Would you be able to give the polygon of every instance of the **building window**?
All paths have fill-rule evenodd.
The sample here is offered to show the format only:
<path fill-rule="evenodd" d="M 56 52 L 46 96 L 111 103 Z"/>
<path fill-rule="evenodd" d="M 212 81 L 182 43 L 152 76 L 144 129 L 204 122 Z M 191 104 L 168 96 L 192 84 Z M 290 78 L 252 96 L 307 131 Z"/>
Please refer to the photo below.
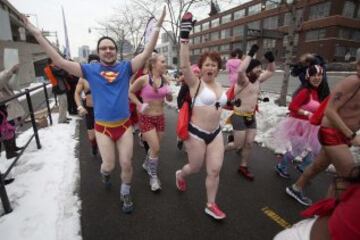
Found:
<path fill-rule="evenodd" d="M 357 31 L 353 31 L 352 35 L 351 40 L 355 41 L 360 42 L 360 30 L 355 30 Z"/>
<path fill-rule="evenodd" d="M 205 33 L 207 34 L 202 35 L 202 41 L 205 42 L 210 40 L 210 33 Z"/>
<path fill-rule="evenodd" d="M 263 24 L 263 28 L 266 29 L 274 29 L 278 28 L 278 16 L 273 16 L 275 17 L 271 17 L 264 19 Z"/>
<path fill-rule="evenodd" d="M 259 3 L 260 4 L 253 5 L 248 8 L 248 16 L 253 15 L 254 15 L 261 12 L 261 4 Z"/>
<path fill-rule="evenodd" d="M 194 49 L 193 53 L 194 51 L 194 55 L 199 55 L 201 53 L 200 49 Z"/>
<path fill-rule="evenodd" d="M 196 44 L 200 44 L 201 42 L 201 36 L 197 36 L 196 38 L 195 36 L 193 43 Z"/>
<path fill-rule="evenodd" d="M 346 48 L 341 46 L 336 46 L 335 51 L 335 56 L 338 57 L 344 57 L 346 52 Z"/>
<path fill-rule="evenodd" d="M 237 49 L 242 49 L 242 46 L 243 48 L 242 42 L 235 42 L 232 44 L 232 48 L 233 50 L 239 48 Z"/>
<path fill-rule="evenodd" d="M 302 21 L 303 13 L 303 9 L 298 9 L 296 12 L 296 25 L 297 25 Z M 286 26 L 290 24 L 291 17 L 291 13 L 290 12 L 286 12 L 288 13 L 285 13 L 284 18 L 284 26 Z"/>
<path fill-rule="evenodd" d="M 194 33 L 201 32 L 201 24 L 197 25 L 194 27 Z"/>
<path fill-rule="evenodd" d="M 267 51 L 267 50 L 271 50 L 275 49 L 276 41 L 275 39 L 263 39 L 263 49 Z"/>
<path fill-rule="evenodd" d="M 330 10 L 331 2 L 326 2 L 324 3 L 315 5 L 310 7 L 309 20 L 312 20 L 322 18 L 329 16 L 330 12 Z"/>
<path fill-rule="evenodd" d="M 208 49 L 211 51 L 219 51 L 219 46 L 213 46 Z"/>
<path fill-rule="evenodd" d="M 294 41 L 293 46 L 297 46 L 298 44 L 299 39 L 299 35 L 298 33 L 294 35 Z M 288 35 L 285 35 L 283 39 L 283 47 L 286 47 L 288 43 Z"/>
<path fill-rule="evenodd" d="M 220 46 L 220 51 L 229 51 L 230 49 L 230 45 L 229 44 L 225 44 Z"/>
<path fill-rule="evenodd" d="M 306 32 L 305 39 L 305 41 L 311 41 L 323 39 L 326 37 L 326 29 L 316 29 L 318 30 L 314 30 Z"/>
<path fill-rule="evenodd" d="M 234 20 L 240 19 L 241 18 L 245 16 L 245 9 L 240 9 L 242 10 L 239 10 L 235 12 L 234 13 Z"/>
<path fill-rule="evenodd" d="M 209 22 L 206 22 L 202 24 L 202 31 L 204 31 L 208 29 L 209 29 Z"/>
<path fill-rule="evenodd" d="M 222 23 L 223 24 L 227 23 L 231 21 L 231 14 L 227 14 L 229 15 L 222 16 L 221 24 Z"/>
<path fill-rule="evenodd" d="M 267 10 L 275 8 L 277 8 L 281 2 L 281 0 L 267 0 L 265 4 L 265 9 Z"/>
<path fill-rule="evenodd" d="M 346 17 L 353 18 L 355 10 L 355 3 L 350 1 L 346 1 L 344 4 L 342 15 Z"/>
<path fill-rule="evenodd" d="M 248 29 L 255 29 L 260 30 L 260 21 L 256 21 L 254 22 L 248 23 L 247 25 Z"/>
<path fill-rule="evenodd" d="M 162 51 L 163 53 L 167 53 L 168 51 L 168 46 L 164 46 L 166 47 L 162 47 Z"/>
<path fill-rule="evenodd" d="M 211 33 L 210 34 L 210 40 L 212 41 L 220 39 L 219 38 L 219 32 L 213 32 Z"/>
<path fill-rule="evenodd" d="M 220 18 L 216 18 L 216 19 L 211 20 L 211 28 L 213 28 L 219 26 L 220 22 Z"/>
<path fill-rule="evenodd" d="M 231 35 L 230 29 L 225 29 L 221 31 L 221 39 L 224 39 L 230 37 Z"/>
<path fill-rule="evenodd" d="M 237 26 L 233 28 L 233 36 L 244 36 L 244 27 L 242 24 L 241 26 Z"/>

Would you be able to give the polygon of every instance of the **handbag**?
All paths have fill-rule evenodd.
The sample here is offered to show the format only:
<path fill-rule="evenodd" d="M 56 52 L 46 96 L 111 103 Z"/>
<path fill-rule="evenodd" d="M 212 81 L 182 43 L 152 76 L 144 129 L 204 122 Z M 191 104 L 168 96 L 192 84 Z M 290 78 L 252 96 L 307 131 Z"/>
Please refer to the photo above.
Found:
<path fill-rule="evenodd" d="M 15 127 L 10 124 L 7 120 L 7 118 L 5 114 L 1 111 L 0 110 L 0 114 L 2 117 L 2 121 L 0 127 L 0 135 L 1 133 L 0 140 L 1 142 L 5 140 L 9 140 L 13 138 L 14 138 L 15 132 Z"/>
<path fill-rule="evenodd" d="M 177 136 L 183 141 L 187 140 L 189 136 L 188 130 L 188 126 L 191 118 L 192 106 L 199 91 L 201 81 L 200 81 L 191 105 L 190 105 L 189 101 L 184 101 L 184 102 L 181 107 L 178 114 L 178 119 L 177 123 L 176 132 Z"/>

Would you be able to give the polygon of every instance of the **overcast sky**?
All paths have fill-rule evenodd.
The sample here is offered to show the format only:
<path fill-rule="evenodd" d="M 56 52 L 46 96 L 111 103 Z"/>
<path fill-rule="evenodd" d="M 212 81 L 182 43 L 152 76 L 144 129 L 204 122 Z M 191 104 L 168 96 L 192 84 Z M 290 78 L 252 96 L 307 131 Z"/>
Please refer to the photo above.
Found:
<path fill-rule="evenodd" d="M 64 35 L 61 11 L 61 6 L 65 7 L 64 8 L 67 24 L 71 52 L 71 56 L 74 57 L 78 56 L 78 48 L 83 45 L 88 45 L 91 49 L 95 49 L 96 42 L 100 35 L 95 30 L 90 34 L 88 31 L 89 27 L 94 27 L 98 26 L 97 22 L 105 20 L 114 13 L 113 9 L 120 7 L 128 0 L 64 0 L 8 0 L 16 9 L 25 14 L 33 14 L 37 15 L 38 23 L 39 27 L 45 30 L 58 32 L 59 38 L 60 46 L 64 46 Z M 240 2 L 244 2 L 244 0 L 233 0 L 233 5 L 239 4 Z M 33 24 L 37 24 L 35 16 L 31 16 L 30 18 Z M 222 11 L 229 8 L 229 6 L 221 6 Z M 219 4 L 222 2 L 218 0 Z M 206 17 L 205 14 L 202 18 Z"/>

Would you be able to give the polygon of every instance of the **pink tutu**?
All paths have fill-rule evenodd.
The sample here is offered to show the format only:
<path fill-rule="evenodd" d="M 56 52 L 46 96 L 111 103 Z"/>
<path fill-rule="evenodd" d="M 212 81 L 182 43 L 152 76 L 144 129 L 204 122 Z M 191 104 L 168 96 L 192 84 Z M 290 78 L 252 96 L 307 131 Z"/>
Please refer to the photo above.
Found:
<path fill-rule="evenodd" d="M 291 117 L 287 117 L 281 121 L 275 130 L 273 135 L 277 143 L 283 146 L 290 146 L 290 149 L 286 149 L 291 152 L 294 157 L 298 156 L 306 149 L 310 151 L 315 155 L 316 155 L 320 152 L 321 146 L 318 140 L 318 134 L 319 126 L 312 125 L 308 120 L 304 120 Z"/>

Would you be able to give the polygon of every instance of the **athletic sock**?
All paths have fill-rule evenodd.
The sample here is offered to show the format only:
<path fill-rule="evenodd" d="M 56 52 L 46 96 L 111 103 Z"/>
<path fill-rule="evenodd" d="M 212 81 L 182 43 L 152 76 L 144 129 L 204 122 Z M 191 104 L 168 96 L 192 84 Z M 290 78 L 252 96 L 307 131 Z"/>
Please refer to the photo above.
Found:
<path fill-rule="evenodd" d="M 130 184 L 123 183 L 121 184 L 120 193 L 122 196 L 130 194 L 130 190 L 131 186 Z"/>

